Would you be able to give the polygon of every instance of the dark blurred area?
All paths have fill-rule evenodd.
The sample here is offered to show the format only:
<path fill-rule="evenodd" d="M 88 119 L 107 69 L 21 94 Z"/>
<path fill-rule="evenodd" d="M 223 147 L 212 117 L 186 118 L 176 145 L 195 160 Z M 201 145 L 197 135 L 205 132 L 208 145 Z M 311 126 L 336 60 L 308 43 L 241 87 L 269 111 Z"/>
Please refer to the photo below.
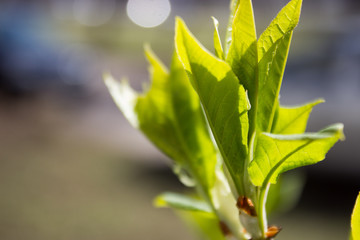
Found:
<path fill-rule="evenodd" d="M 8 240 L 31 239 L 73 240 L 112 239 L 196 239 L 169 210 L 161 210 L 152 208 L 152 198 L 165 190 L 184 191 L 169 168 L 169 160 L 160 153 L 138 132 L 130 127 L 113 102 L 102 81 L 102 72 L 111 72 L 118 80 L 127 75 L 134 89 L 140 90 L 143 83 L 148 81 L 147 66 L 142 52 L 144 43 L 148 42 L 164 62 L 169 61 L 173 47 L 173 28 L 175 15 L 182 16 L 191 30 L 205 46 L 212 50 L 212 15 L 219 19 L 222 34 L 227 23 L 228 1 L 184 0 L 132 0 L 136 10 L 132 13 L 127 0 L 9 0 L 0 2 L 0 239 Z M 318 0 L 304 2 L 300 24 L 295 32 L 281 92 L 281 103 L 287 105 L 300 104 L 322 97 L 328 101 L 314 108 L 308 130 L 316 131 L 331 123 L 344 122 L 347 141 L 336 144 L 323 163 L 301 169 L 307 178 L 298 207 L 285 215 L 276 215 L 272 221 L 284 228 L 278 239 L 347 239 L 351 212 L 360 184 L 360 159 L 357 147 L 360 143 L 360 34 L 360 2 L 356 0 Z M 281 0 L 253 0 L 259 36 L 275 15 L 289 1 Z M 143 28 L 141 24 L 157 25 L 162 24 L 153 28 Z"/>

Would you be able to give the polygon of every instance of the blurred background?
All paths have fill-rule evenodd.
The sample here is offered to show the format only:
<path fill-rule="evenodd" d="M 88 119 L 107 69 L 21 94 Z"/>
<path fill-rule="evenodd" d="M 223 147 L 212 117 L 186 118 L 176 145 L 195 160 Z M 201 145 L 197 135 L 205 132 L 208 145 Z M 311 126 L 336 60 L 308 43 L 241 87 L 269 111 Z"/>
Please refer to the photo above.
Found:
<path fill-rule="evenodd" d="M 138 132 L 129 125 L 113 103 L 102 81 L 102 72 L 111 72 L 118 80 L 127 75 L 132 86 L 140 91 L 143 83 L 148 81 L 147 65 L 143 55 L 143 43 L 148 42 L 164 62 L 169 62 L 173 46 L 174 16 L 181 15 L 191 30 L 205 46 L 212 50 L 213 25 L 210 17 L 214 16 L 219 20 L 223 37 L 228 15 L 228 1 L 203 0 L 69 0 L 1 0 L 0 5 L 0 240 L 46 240 L 84 240 L 197 239 L 170 210 L 153 208 L 152 199 L 163 190 L 184 191 L 169 168 L 169 160 L 160 153 Z M 274 215 L 270 222 L 284 227 L 278 239 L 335 239 L 347 239 L 352 208 L 360 186 L 360 162 L 358 150 L 360 142 L 360 33 L 360 2 L 356 0 L 319 0 L 304 2 L 301 22 L 295 32 L 281 93 L 281 103 L 287 105 L 300 104 L 322 97 L 328 101 L 316 107 L 310 119 L 309 130 L 316 131 L 331 123 L 341 122 L 345 124 L 346 141 L 336 144 L 325 161 L 296 173 L 303 178 L 303 191 L 296 208 L 285 214 Z M 275 15 L 288 1 L 284 0 L 253 0 L 259 36 Z"/>

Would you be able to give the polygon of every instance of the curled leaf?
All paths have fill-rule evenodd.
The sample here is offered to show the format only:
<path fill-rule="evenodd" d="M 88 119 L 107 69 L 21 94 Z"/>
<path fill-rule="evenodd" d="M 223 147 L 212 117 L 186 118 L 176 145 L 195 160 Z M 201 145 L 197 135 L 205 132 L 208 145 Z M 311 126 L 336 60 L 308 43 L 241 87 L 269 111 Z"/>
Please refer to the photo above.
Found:
<path fill-rule="evenodd" d="M 253 184 L 257 186 L 265 186 L 269 183 L 276 183 L 277 178 L 280 173 L 299 167 L 314 164 L 324 159 L 327 152 L 339 139 L 343 139 L 343 124 L 335 124 L 316 133 L 292 134 L 284 135 L 264 133 L 259 136 L 255 152 L 255 156 L 248 169 Z"/>

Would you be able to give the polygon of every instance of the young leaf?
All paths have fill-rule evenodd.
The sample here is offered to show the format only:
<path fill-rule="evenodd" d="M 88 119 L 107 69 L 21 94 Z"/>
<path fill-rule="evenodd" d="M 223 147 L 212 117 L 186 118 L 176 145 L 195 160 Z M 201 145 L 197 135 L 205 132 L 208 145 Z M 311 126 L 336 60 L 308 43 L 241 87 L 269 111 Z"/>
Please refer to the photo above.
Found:
<path fill-rule="evenodd" d="M 240 0 L 231 0 L 230 5 L 230 11 L 228 23 L 226 31 L 225 42 L 225 56 L 227 55 L 228 51 L 232 41 L 232 40 L 233 20 L 235 15 L 235 13 L 238 7 L 239 1 Z"/>
<path fill-rule="evenodd" d="M 114 99 L 120 108 L 135 127 L 140 128 L 143 133 L 161 150 L 176 162 L 180 167 L 185 169 L 201 186 L 204 192 L 209 191 L 214 181 L 215 166 L 217 161 L 216 156 L 216 152 L 210 137 L 197 94 L 192 88 L 183 69 L 176 55 L 174 55 L 170 73 L 158 59 L 149 48 L 146 48 L 146 55 L 151 65 L 150 70 L 152 78 L 152 86 L 144 95 L 137 95 L 126 83 L 118 83 L 110 77 L 106 77 L 105 81 Z"/>
<path fill-rule="evenodd" d="M 301 106 L 291 107 L 285 107 L 279 106 L 277 112 L 275 116 L 273 127 L 271 133 L 278 134 L 297 134 L 305 132 L 308 119 L 313 107 L 320 103 L 324 102 L 323 98 L 312 102 Z"/>
<path fill-rule="evenodd" d="M 182 142 L 184 148 L 188 153 L 188 160 L 191 166 L 191 171 L 199 178 L 202 183 L 204 190 L 208 190 L 212 187 L 214 182 L 215 166 L 217 162 L 217 152 L 211 139 L 205 117 L 201 108 L 199 97 L 191 85 L 180 61 L 176 54 L 174 54 L 171 69 L 169 81 L 171 87 L 169 93 L 172 98 L 172 103 L 177 126 L 177 133 Z"/>
<path fill-rule="evenodd" d="M 249 133 L 251 136 L 255 128 L 255 117 L 256 113 L 258 84 L 257 73 L 257 66 L 258 62 L 257 57 L 257 42 L 255 24 L 252 4 L 252 0 L 241 0 L 237 8 L 232 25 L 232 40 L 226 60 L 229 64 L 241 83 L 248 92 L 251 108 L 249 114 L 250 129 Z"/>
<path fill-rule="evenodd" d="M 278 14 L 265 31 L 261 35 L 258 41 L 258 61 L 260 62 L 264 56 L 269 50 L 277 41 L 282 39 L 288 33 L 292 31 L 297 25 L 299 21 L 301 10 L 302 0 L 291 0 Z"/>
<path fill-rule="evenodd" d="M 356 200 L 356 201 L 352 215 L 351 220 L 351 234 L 352 240 L 360 240 L 360 192 Z"/>
<path fill-rule="evenodd" d="M 207 212 L 208 213 L 212 212 L 211 208 L 205 201 L 193 198 L 180 194 L 167 192 L 162 194 L 158 196 L 154 199 L 154 205 L 157 207 L 169 207 L 182 210 L 195 211 Z"/>
<path fill-rule="evenodd" d="M 215 53 L 217 57 L 223 60 L 224 60 L 224 55 L 223 50 L 219 33 L 218 27 L 219 23 L 217 19 L 214 17 L 212 17 L 214 25 L 214 43 Z"/>
<path fill-rule="evenodd" d="M 243 187 L 239 184 L 242 182 L 241 178 L 244 171 L 244 164 L 247 154 L 247 146 L 248 124 L 247 112 L 249 108 L 249 105 L 246 93 L 244 89 L 232 71 L 229 65 L 223 61 L 217 58 L 205 50 L 189 31 L 181 19 L 177 18 L 176 25 L 175 45 L 178 56 L 188 74 L 190 80 L 200 99 L 208 121 L 216 142 L 239 193 L 243 193 Z"/>
<path fill-rule="evenodd" d="M 257 126 L 260 132 L 270 132 L 272 126 L 278 100 L 281 85 L 286 63 L 293 31 L 299 20 L 301 10 L 302 0 L 292 0 L 283 8 L 260 37 L 258 41 L 259 80 L 259 97 L 257 115 Z"/>
<path fill-rule="evenodd" d="M 343 138 L 343 124 L 335 124 L 316 133 L 310 133 L 286 135 L 279 135 L 267 133 L 263 133 L 258 136 L 258 140 L 255 152 L 255 156 L 248 169 L 250 177 L 254 185 L 259 186 L 265 186 L 269 183 L 276 183 L 277 178 L 280 173 L 299 167 L 314 164 L 324 159 L 327 152 L 338 140 Z"/>
<path fill-rule="evenodd" d="M 120 82 L 116 81 L 110 74 L 104 74 L 104 81 L 114 101 L 123 113 L 125 117 L 130 123 L 134 128 L 138 128 L 139 126 L 137 115 L 134 111 L 138 96 L 136 92 L 130 87 L 127 80 L 125 79 Z"/>

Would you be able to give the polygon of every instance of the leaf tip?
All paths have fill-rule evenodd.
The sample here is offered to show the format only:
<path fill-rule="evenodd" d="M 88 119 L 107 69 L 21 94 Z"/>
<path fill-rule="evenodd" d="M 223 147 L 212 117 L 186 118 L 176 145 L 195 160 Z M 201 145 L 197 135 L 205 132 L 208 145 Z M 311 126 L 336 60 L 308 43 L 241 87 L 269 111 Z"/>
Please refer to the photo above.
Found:
<path fill-rule="evenodd" d="M 185 24 L 183 19 L 181 17 L 177 16 L 175 18 L 175 27 L 176 29 L 184 25 Z"/>
<path fill-rule="evenodd" d="M 150 44 L 147 42 L 146 41 L 143 45 L 143 48 L 145 53 L 149 51 L 152 51 Z"/>
<path fill-rule="evenodd" d="M 104 71 L 102 75 L 102 79 L 106 84 L 107 81 L 111 81 L 112 76 L 110 72 L 106 71 L 105 72 Z"/>
<path fill-rule="evenodd" d="M 127 79 L 123 78 L 120 82 L 114 79 L 113 76 L 105 72 L 103 78 L 105 83 L 114 101 L 119 108 L 132 125 L 136 128 L 139 126 L 139 121 L 138 123 L 137 115 L 134 110 L 137 101 L 138 95 L 130 86 Z"/>
<path fill-rule="evenodd" d="M 157 208 L 162 208 L 167 206 L 166 202 L 163 197 L 163 194 L 156 196 L 153 200 L 153 206 Z"/>
<path fill-rule="evenodd" d="M 323 133 L 328 133 L 336 135 L 342 141 L 346 140 L 345 139 L 344 130 L 344 124 L 342 123 L 336 123 L 326 128 L 321 131 Z"/>
<path fill-rule="evenodd" d="M 338 138 L 342 141 L 344 141 L 346 138 L 344 132 L 344 124 L 340 123 L 338 124 L 340 128 L 339 127 L 340 132 L 339 130 L 340 137 Z"/>
<path fill-rule="evenodd" d="M 144 48 L 144 52 L 145 56 L 148 60 L 149 61 L 151 62 L 151 59 L 153 59 L 155 54 L 154 53 L 151 48 L 151 47 L 149 43 L 144 43 L 143 48 Z"/>
<path fill-rule="evenodd" d="M 110 88 L 116 84 L 119 84 L 114 78 L 111 74 L 110 72 L 104 72 L 102 78 L 105 84 L 109 89 L 110 91 Z"/>
<path fill-rule="evenodd" d="M 315 104 L 325 103 L 326 102 L 325 99 L 321 98 L 317 99 L 315 102 L 317 103 Z"/>
<path fill-rule="evenodd" d="M 219 21 L 213 16 L 211 16 L 212 19 L 215 27 L 218 27 L 219 25 Z"/>

